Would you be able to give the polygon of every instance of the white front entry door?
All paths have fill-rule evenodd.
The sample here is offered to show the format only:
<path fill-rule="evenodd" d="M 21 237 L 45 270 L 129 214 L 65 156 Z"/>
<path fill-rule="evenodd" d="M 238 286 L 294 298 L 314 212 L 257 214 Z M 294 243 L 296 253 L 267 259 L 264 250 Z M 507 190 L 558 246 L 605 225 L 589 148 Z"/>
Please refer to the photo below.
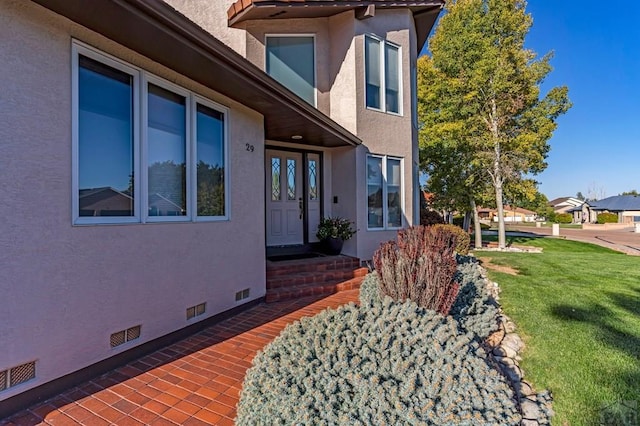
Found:
<path fill-rule="evenodd" d="M 267 246 L 295 245 L 304 243 L 304 197 L 302 173 L 304 168 L 301 153 L 271 150 L 266 150 L 265 160 L 266 183 L 266 227 L 267 234 L 266 238 Z"/>

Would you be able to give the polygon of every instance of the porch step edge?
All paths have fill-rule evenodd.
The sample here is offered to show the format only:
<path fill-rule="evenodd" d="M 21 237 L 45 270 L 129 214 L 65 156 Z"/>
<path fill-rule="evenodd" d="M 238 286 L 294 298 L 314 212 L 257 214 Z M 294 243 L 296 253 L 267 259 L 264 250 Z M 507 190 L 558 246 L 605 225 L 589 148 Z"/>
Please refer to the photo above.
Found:
<path fill-rule="evenodd" d="M 322 283 L 313 283 L 273 289 L 268 289 L 265 296 L 266 303 L 289 300 L 311 296 L 327 296 L 341 291 L 359 289 L 361 284 L 364 280 L 364 276 L 351 278 L 347 280 L 337 281 L 333 281 Z"/>

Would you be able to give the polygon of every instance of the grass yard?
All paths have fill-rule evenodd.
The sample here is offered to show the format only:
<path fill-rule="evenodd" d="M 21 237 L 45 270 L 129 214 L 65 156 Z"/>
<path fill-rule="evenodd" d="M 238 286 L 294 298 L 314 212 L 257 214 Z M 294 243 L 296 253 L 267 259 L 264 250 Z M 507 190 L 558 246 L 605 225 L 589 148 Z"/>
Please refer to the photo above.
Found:
<path fill-rule="evenodd" d="M 554 397 L 554 425 L 598 425 L 604 406 L 608 410 L 615 409 L 620 401 L 633 401 L 640 411 L 640 257 L 629 256 L 594 245 L 558 239 L 507 238 L 514 243 L 542 247 L 543 254 L 480 252 L 475 253 L 481 259 L 490 258 L 491 264 L 511 267 L 517 271 L 517 276 L 506 267 L 502 273 L 489 269 L 490 278 L 499 283 L 502 290 L 501 301 L 504 310 L 516 323 L 527 346 L 522 364 L 527 379 L 539 389 L 550 389 Z"/>

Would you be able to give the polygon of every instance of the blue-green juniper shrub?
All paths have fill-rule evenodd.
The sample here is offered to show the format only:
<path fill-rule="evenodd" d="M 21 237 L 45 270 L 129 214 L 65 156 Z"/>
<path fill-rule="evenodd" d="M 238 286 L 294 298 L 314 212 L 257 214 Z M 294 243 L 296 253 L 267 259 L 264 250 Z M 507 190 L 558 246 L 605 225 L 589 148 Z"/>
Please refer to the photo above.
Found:
<path fill-rule="evenodd" d="M 461 333 L 454 319 L 420 307 L 411 301 L 400 303 L 386 298 L 382 301 L 363 308 L 350 303 L 337 309 L 328 309 L 313 317 L 305 318 L 290 325 L 254 359 L 253 366 L 246 375 L 237 412 L 237 425 L 380 425 L 518 425 L 521 419 L 506 379 L 489 366 L 486 355 L 471 333 Z"/>

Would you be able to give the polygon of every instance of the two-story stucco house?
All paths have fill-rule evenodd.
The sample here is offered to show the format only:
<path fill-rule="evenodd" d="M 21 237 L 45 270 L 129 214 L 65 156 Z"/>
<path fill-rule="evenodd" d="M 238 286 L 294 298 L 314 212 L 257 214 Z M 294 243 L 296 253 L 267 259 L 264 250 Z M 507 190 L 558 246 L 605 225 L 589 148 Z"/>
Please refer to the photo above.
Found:
<path fill-rule="evenodd" d="M 445 0 L 404 1 L 236 0 L 3 0 L 0 4 L 0 182 L 2 222 L 0 236 L 0 289 L 4 303 L 0 313 L 0 417 L 9 409 L 47 395 L 59 388 L 164 343 L 197 325 L 265 300 L 268 250 L 278 247 L 306 249 L 316 241 L 315 232 L 321 216 L 340 216 L 354 221 L 358 233 L 345 244 L 343 253 L 365 262 L 381 242 L 395 238 L 396 230 L 416 223 L 419 216 L 417 165 L 416 59 Z"/>

